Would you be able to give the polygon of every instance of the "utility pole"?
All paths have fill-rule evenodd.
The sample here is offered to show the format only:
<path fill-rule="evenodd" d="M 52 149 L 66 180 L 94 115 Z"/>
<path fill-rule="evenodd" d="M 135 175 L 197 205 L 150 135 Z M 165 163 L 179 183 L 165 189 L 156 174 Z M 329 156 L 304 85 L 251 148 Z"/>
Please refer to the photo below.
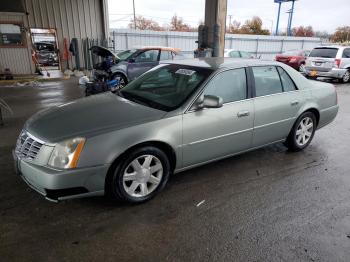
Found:
<path fill-rule="evenodd" d="M 232 15 L 229 15 L 229 26 L 230 28 L 231 24 Z"/>
<path fill-rule="evenodd" d="M 292 7 L 290 11 L 290 17 L 288 26 L 289 30 L 288 28 L 289 33 L 288 33 L 290 37 L 292 34 L 292 23 L 294 11 L 294 8 L 295 0 L 293 0 L 292 3 Z"/>
<path fill-rule="evenodd" d="M 282 2 L 278 2 L 279 6 L 278 11 L 277 21 L 275 35 L 277 36 L 278 35 L 279 25 L 280 16 L 281 6 Z"/>
<path fill-rule="evenodd" d="M 136 30 L 137 29 L 136 26 L 136 21 L 135 6 L 135 0 L 133 0 L 133 9 L 134 23 L 134 29 Z"/>

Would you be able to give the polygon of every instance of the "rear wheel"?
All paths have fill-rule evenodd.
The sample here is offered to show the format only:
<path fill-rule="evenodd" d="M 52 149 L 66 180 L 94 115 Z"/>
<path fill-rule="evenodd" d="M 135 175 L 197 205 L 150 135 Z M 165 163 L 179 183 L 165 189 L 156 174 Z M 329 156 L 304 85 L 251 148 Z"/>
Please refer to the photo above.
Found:
<path fill-rule="evenodd" d="M 299 72 L 303 72 L 301 73 L 305 72 L 305 64 L 301 63 L 303 64 L 300 64 L 299 68 Z"/>
<path fill-rule="evenodd" d="M 170 163 L 166 154 L 161 150 L 155 147 L 147 146 L 131 151 L 124 160 L 120 161 L 111 171 L 106 180 L 106 193 L 113 199 L 127 202 L 136 203 L 144 202 L 152 198 L 164 188 L 168 180 L 171 170 Z"/>
<path fill-rule="evenodd" d="M 316 128 L 316 124 L 317 124 L 315 115 L 311 112 L 305 112 L 298 118 L 293 127 L 285 143 L 289 150 L 294 151 L 298 151 L 302 150 L 308 146 L 311 142 L 313 138 Z"/>
<path fill-rule="evenodd" d="M 350 80 L 350 71 L 348 71 L 350 70 L 346 71 L 341 80 L 342 80 L 343 83 L 348 83 Z"/>

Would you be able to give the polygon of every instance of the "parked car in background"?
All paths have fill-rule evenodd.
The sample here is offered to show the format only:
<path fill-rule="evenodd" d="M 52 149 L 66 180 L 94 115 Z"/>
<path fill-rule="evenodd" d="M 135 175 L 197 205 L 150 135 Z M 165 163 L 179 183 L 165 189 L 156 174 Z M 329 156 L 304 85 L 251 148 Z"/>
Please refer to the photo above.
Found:
<path fill-rule="evenodd" d="M 111 67 L 111 71 L 114 79 L 118 80 L 121 86 L 125 86 L 129 82 L 133 80 L 145 72 L 158 65 L 160 61 L 182 59 L 183 57 L 180 52 L 181 49 L 170 47 L 149 46 L 136 49 L 128 50 L 121 52 L 117 54 L 118 63 Z"/>
<path fill-rule="evenodd" d="M 275 59 L 276 61 L 284 63 L 301 72 L 303 72 L 305 71 L 305 67 L 306 59 L 310 53 L 310 51 L 302 50 L 290 50 L 292 51 L 287 51 L 281 54 L 276 55 Z"/>
<path fill-rule="evenodd" d="M 57 49 L 55 44 L 50 42 L 38 42 L 34 43 L 36 59 L 40 65 L 49 66 L 58 66 L 59 64 L 59 60 L 57 52 Z"/>
<path fill-rule="evenodd" d="M 56 201 L 65 199 L 106 194 L 112 198 L 135 203 L 149 200 L 164 188 L 171 174 L 278 142 L 283 142 L 291 151 L 299 151 L 305 149 L 313 139 L 316 130 L 330 123 L 336 117 L 338 110 L 337 97 L 335 87 L 328 83 L 310 81 L 290 67 L 280 63 L 250 59 L 209 58 L 169 61 L 154 68 L 130 83 L 115 94 L 110 92 L 74 101 L 37 113 L 26 122 L 18 140 L 14 153 L 15 167 L 22 178 L 34 189 L 49 199 Z"/>
<path fill-rule="evenodd" d="M 256 56 L 251 53 L 244 51 L 239 51 L 232 49 L 225 49 L 224 52 L 224 57 L 239 58 L 256 58 Z"/>
<path fill-rule="evenodd" d="M 349 82 L 350 78 L 350 46 L 321 46 L 313 49 L 310 54 L 306 61 L 305 70 L 306 76 L 310 78 L 325 77 L 331 78 L 338 79 L 345 83 Z"/>

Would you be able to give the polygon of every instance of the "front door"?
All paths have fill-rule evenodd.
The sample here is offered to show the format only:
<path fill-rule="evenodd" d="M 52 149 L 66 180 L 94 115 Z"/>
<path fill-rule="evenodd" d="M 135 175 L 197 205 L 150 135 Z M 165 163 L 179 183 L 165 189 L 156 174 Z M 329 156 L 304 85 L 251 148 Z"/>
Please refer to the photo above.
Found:
<path fill-rule="evenodd" d="M 251 146 L 253 130 L 254 112 L 253 100 L 249 98 L 247 90 L 246 72 L 244 68 L 240 69 L 228 70 L 217 74 L 206 86 L 203 93 L 205 95 L 213 95 L 221 97 L 225 104 L 220 108 L 216 108 L 197 110 L 191 110 L 183 115 L 183 166 L 186 167 L 212 160 L 233 154 L 247 149 Z"/>
<path fill-rule="evenodd" d="M 150 50 L 147 50 L 143 52 L 140 53 L 135 57 L 133 62 L 128 64 L 128 76 L 130 80 L 133 80 L 145 72 L 149 70 L 159 64 L 159 50 L 154 49 Z"/>

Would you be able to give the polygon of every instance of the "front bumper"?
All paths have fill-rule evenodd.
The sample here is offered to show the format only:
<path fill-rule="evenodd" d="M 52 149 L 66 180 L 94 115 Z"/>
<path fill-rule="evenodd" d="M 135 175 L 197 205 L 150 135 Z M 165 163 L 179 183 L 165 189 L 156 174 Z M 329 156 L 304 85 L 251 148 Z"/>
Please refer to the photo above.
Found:
<path fill-rule="evenodd" d="M 43 166 L 36 165 L 18 158 L 13 150 L 13 155 L 16 173 L 33 189 L 49 200 L 55 201 L 76 198 L 100 195 L 104 194 L 105 177 L 110 166 L 106 165 L 84 168 L 79 168 L 72 170 L 58 170 Z"/>
<path fill-rule="evenodd" d="M 305 73 L 307 76 L 314 77 L 321 77 L 334 78 L 341 79 L 344 75 L 346 73 L 347 69 L 343 69 L 333 68 L 329 71 L 325 72 L 317 70 L 317 68 L 307 67 L 305 67 Z M 317 73 L 316 74 L 316 75 L 313 74 Z"/>

